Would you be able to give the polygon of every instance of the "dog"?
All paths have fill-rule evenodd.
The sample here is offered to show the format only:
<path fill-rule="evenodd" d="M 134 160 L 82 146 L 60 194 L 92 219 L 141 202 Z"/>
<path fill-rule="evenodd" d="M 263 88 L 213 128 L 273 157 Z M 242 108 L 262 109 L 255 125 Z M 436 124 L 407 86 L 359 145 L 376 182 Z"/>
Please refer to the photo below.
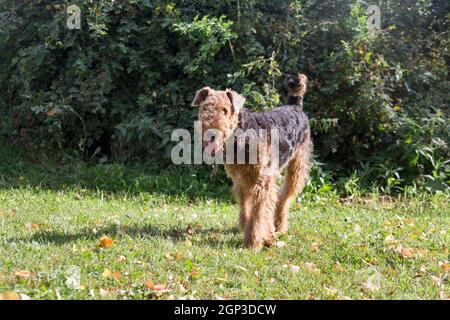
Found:
<path fill-rule="evenodd" d="M 213 130 L 217 133 L 215 137 L 206 140 L 203 145 L 212 154 L 222 151 L 226 153 L 248 147 L 248 141 L 243 145 L 236 142 L 235 132 L 253 130 L 275 131 L 278 136 L 278 149 L 273 149 L 275 138 L 270 135 L 258 154 L 258 161 L 254 163 L 248 163 L 248 151 L 245 163 L 225 163 L 226 174 L 233 180 L 233 192 L 240 207 L 239 225 L 244 234 L 244 244 L 246 248 L 258 251 L 264 246 L 269 246 L 273 244 L 275 235 L 287 232 L 288 228 L 288 216 L 291 202 L 304 187 L 309 175 L 311 157 L 313 148 L 308 117 L 303 111 L 303 97 L 306 92 L 308 78 L 301 73 L 296 76 L 288 77 L 289 104 L 265 112 L 253 112 L 243 107 L 246 99 L 238 93 L 232 90 L 218 91 L 206 86 L 196 92 L 192 105 L 199 108 L 198 117 L 203 131 Z M 284 182 L 280 192 L 278 192 L 276 181 L 281 172 L 286 172 Z M 274 150 L 278 151 L 276 162 L 278 165 L 274 170 L 273 165 Z"/>

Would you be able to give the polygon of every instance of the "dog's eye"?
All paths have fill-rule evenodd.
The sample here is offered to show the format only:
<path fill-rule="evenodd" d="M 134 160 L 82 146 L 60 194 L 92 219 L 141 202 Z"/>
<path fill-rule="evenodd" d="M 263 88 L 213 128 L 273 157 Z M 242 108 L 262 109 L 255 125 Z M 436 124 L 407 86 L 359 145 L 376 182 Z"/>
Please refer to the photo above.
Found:
<path fill-rule="evenodd" d="M 223 110 L 223 114 L 226 115 L 227 115 L 228 111 L 225 107 Z"/>

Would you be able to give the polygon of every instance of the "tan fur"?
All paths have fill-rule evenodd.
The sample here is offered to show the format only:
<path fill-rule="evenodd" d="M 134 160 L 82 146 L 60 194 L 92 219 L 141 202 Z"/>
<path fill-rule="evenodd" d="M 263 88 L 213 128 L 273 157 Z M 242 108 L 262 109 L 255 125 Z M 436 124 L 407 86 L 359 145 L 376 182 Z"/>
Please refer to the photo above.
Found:
<path fill-rule="evenodd" d="M 292 200 L 298 193 L 302 191 L 307 181 L 309 174 L 309 168 L 310 158 L 312 151 L 312 143 L 310 139 L 307 139 L 302 145 L 301 144 L 288 164 L 286 170 L 286 178 L 278 199 L 275 214 L 275 225 L 277 233 L 282 233 L 287 232 L 288 226 L 288 213 Z"/>
<path fill-rule="evenodd" d="M 263 159 L 256 164 L 225 164 L 225 170 L 233 182 L 233 192 L 237 199 L 240 208 L 239 225 L 244 234 L 244 243 L 246 247 L 258 251 L 265 245 L 270 246 L 273 242 L 276 230 L 284 233 L 287 229 L 287 219 L 290 202 L 303 187 L 307 179 L 309 168 L 309 160 L 312 144 L 309 138 L 300 146 L 286 165 L 287 171 L 285 183 L 281 192 L 277 197 L 277 189 L 276 180 L 280 173 L 280 170 L 271 171 L 269 175 L 263 169 L 270 167 L 271 163 L 265 160 L 270 159 L 270 145 L 265 144 Z M 231 137 L 238 124 L 238 113 L 243 104 L 244 98 L 231 90 L 221 91 L 216 91 L 207 87 L 198 91 L 194 99 L 193 105 L 200 105 L 199 118 L 202 123 L 203 130 L 212 129 L 218 130 L 221 134 L 220 140 L 224 149 L 226 140 Z"/>

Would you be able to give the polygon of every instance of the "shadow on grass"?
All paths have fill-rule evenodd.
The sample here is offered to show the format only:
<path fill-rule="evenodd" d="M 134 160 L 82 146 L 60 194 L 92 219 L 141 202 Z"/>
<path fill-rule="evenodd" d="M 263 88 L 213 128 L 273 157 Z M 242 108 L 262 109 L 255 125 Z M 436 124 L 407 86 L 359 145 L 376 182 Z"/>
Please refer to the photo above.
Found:
<path fill-rule="evenodd" d="M 94 234 L 91 229 L 87 228 L 78 232 L 69 234 L 42 230 L 29 237 L 15 237 L 6 239 L 7 243 L 27 242 L 25 243 L 36 242 L 42 244 L 48 244 L 63 245 L 81 240 L 94 240 L 98 241 L 103 234 L 115 239 L 125 235 L 132 237 L 137 241 L 144 241 L 150 238 L 164 239 L 175 242 L 183 242 L 190 239 L 196 245 L 215 247 L 220 247 L 224 246 L 238 248 L 242 246 L 242 241 L 239 230 L 235 227 L 225 228 L 194 228 L 191 235 L 187 230 L 180 227 L 171 227 L 167 228 L 150 225 L 140 226 L 129 226 L 129 225 L 118 227 L 115 225 L 112 225 L 101 228 Z"/>
<path fill-rule="evenodd" d="M 210 166 L 202 165 L 183 165 L 179 166 L 171 165 L 164 167 L 160 165 L 155 161 L 137 165 L 126 165 L 117 163 L 103 164 L 81 162 L 77 160 L 72 160 L 64 164 L 51 163 L 49 162 L 36 164 L 29 161 L 23 156 L 0 142 L 0 189 L 37 188 L 43 190 L 84 190 L 94 192 L 100 192 L 105 195 L 133 196 L 143 194 L 148 194 L 158 196 L 167 196 L 171 198 L 191 202 L 213 199 L 228 202 L 233 201 L 230 192 L 230 183 L 221 168 L 215 174 Z"/>

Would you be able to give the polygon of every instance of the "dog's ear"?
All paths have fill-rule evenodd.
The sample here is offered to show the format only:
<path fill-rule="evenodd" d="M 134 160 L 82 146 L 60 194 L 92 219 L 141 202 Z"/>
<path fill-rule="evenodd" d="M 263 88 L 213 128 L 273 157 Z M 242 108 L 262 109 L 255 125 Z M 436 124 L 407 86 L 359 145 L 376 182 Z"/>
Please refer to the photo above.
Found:
<path fill-rule="evenodd" d="M 208 87 L 204 87 L 196 92 L 196 94 L 192 103 L 192 106 L 198 106 L 204 101 L 211 91 L 212 90 Z"/>
<path fill-rule="evenodd" d="M 244 97 L 236 92 L 229 89 L 227 89 L 226 92 L 230 100 L 233 107 L 235 113 L 239 113 L 240 111 L 243 107 L 246 100 Z"/>
<path fill-rule="evenodd" d="M 298 76 L 299 79 L 301 84 L 302 84 L 302 88 L 301 93 L 303 96 L 306 92 L 307 91 L 308 79 L 306 75 L 302 74 L 299 73 Z"/>

